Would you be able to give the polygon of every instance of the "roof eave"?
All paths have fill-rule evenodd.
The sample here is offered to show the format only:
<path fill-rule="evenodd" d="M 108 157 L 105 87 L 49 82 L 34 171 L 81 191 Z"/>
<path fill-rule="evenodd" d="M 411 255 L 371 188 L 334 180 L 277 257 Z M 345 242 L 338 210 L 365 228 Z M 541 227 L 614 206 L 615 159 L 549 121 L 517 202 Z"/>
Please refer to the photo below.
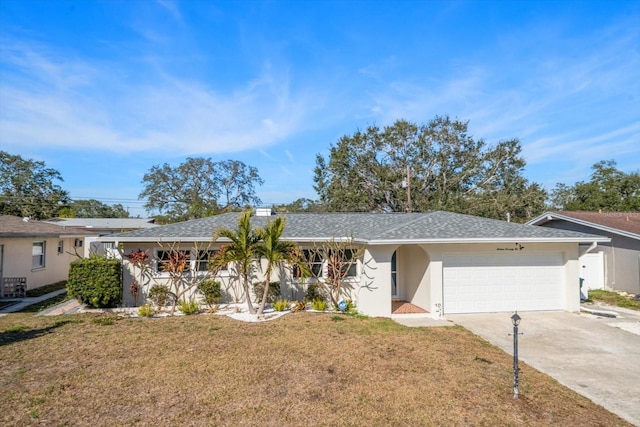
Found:
<path fill-rule="evenodd" d="M 548 212 L 535 218 L 525 224 L 532 225 L 540 225 L 555 219 L 558 220 L 568 221 L 599 230 L 604 231 L 634 239 L 640 240 L 640 235 L 638 234 L 610 227 L 584 220 L 552 212 Z"/>
<path fill-rule="evenodd" d="M 602 243 L 611 242 L 610 238 L 598 236 L 591 238 L 584 238 L 572 237 L 554 238 L 546 237 L 542 238 L 524 237 L 502 238 L 463 238 L 441 239 L 402 239 L 380 240 L 372 240 L 368 242 L 371 245 L 413 244 L 465 244 L 496 243 L 585 243 L 590 243 L 597 242 Z"/>

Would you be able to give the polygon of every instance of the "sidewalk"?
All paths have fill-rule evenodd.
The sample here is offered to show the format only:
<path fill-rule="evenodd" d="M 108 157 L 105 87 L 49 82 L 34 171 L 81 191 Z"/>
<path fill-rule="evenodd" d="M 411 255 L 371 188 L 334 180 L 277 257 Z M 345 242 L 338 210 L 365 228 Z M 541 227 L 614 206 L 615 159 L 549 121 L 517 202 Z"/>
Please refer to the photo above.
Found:
<path fill-rule="evenodd" d="M 16 303 L 11 305 L 0 308 L 0 316 L 19 311 L 28 306 L 39 303 L 48 299 L 50 299 L 67 292 L 67 289 L 61 289 L 56 291 L 36 297 L 31 297 L 11 299 L 3 299 L 3 301 L 15 301 Z"/>

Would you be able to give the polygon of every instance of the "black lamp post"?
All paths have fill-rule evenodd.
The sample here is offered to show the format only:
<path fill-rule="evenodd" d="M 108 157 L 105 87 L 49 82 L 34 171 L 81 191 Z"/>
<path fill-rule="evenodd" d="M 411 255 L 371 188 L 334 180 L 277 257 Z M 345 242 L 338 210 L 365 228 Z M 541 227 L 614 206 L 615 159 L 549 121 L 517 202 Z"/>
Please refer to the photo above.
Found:
<path fill-rule="evenodd" d="M 516 311 L 511 317 L 513 328 L 514 343 L 513 358 L 514 380 L 514 399 L 518 398 L 519 392 L 519 378 L 518 355 L 518 328 L 521 318 Z"/>

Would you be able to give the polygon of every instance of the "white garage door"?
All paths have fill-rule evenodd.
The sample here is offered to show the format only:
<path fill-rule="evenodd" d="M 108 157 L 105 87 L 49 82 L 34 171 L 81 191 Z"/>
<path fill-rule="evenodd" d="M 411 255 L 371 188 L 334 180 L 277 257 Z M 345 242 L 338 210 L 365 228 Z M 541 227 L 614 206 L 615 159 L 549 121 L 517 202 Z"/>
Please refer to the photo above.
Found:
<path fill-rule="evenodd" d="M 550 253 L 548 254 L 465 254 L 446 255 L 443 260 L 443 310 L 445 314 L 462 313 L 540 310 L 558 310 L 563 308 L 564 271 L 561 253 Z"/>

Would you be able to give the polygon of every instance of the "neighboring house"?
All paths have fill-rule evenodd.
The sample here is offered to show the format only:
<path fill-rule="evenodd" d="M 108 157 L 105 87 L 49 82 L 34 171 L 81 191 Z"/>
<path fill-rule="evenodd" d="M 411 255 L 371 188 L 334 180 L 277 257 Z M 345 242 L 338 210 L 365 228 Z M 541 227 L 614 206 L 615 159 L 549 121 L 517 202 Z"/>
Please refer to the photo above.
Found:
<path fill-rule="evenodd" d="M 31 289 L 68 279 L 69 263 L 77 258 L 76 253 L 82 252 L 85 237 L 92 235 L 86 231 L 74 228 L 60 226 L 13 216 L 1 215 L 0 220 L 0 277 L 2 281 L 0 288 L 0 294 L 4 296 L 12 291 L 5 292 L 5 286 L 8 290 L 17 278 L 26 278 L 26 288 Z"/>
<path fill-rule="evenodd" d="M 597 246 L 590 246 L 586 243 L 580 247 L 580 260 L 581 274 L 586 289 L 598 289 L 605 288 L 627 292 L 640 295 L 640 212 L 563 211 L 545 213 L 531 220 L 527 224 L 536 225 L 548 228 L 598 234 L 609 237 L 611 241 L 597 244 Z"/>
<path fill-rule="evenodd" d="M 93 234 L 94 237 L 90 237 L 86 239 L 84 247 L 83 256 L 87 257 L 92 253 L 102 254 L 105 249 L 103 245 L 96 241 L 97 237 L 106 235 L 131 231 L 155 227 L 159 226 L 155 222 L 155 218 L 59 218 L 57 217 L 46 220 L 45 222 L 57 225 L 84 229 Z"/>
<path fill-rule="evenodd" d="M 606 243 L 608 238 L 589 234 L 531 226 L 459 214 L 438 211 L 426 213 L 377 214 L 369 213 L 287 214 L 283 238 L 299 243 L 303 249 L 313 247 L 314 243 L 342 239 L 364 248 L 364 255 L 346 278 L 344 298 L 351 298 L 364 315 L 390 317 L 394 301 L 406 301 L 429 312 L 435 319 L 447 314 L 460 313 L 541 310 L 579 310 L 579 244 Z M 142 295 L 146 294 L 151 283 L 166 283 L 169 275 L 161 268 L 171 248 L 188 251 L 191 269 L 206 268 L 206 261 L 225 241 L 211 243 L 213 232 L 220 227 L 237 229 L 238 212 L 220 215 L 122 234 L 100 237 L 101 242 L 118 242 L 124 256 L 135 250 L 148 250 L 153 262 L 151 279 L 143 284 Z M 286 298 L 302 298 L 306 284 L 295 278 L 290 267 L 278 272 L 271 279 L 281 281 L 281 294 Z M 218 274 L 227 299 L 238 299 L 238 282 L 232 266 Z M 129 289 L 134 276 L 140 277 L 124 257 L 124 304 L 133 305 Z M 253 216 L 253 226 L 265 226 L 268 216 Z M 327 268 L 323 260 L 313 260 L 312 268 Z M 262 268 L 253 280 L 258 282 Z"/>

